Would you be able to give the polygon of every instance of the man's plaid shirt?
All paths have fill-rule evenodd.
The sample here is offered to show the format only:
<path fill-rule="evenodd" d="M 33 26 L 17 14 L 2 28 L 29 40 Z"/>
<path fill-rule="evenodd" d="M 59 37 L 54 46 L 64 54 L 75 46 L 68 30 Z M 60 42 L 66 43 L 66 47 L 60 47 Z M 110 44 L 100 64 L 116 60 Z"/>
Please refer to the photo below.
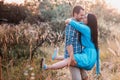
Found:
<path fill-rule="evenodd" d="M 69 57 L 69 55 L 66 47 L 70 45 L 74 46 L 73 47 L 74 55 L 76 53 L 80 53 L 81 51 L 81 46 L 79 38 L 80 36 L 78 31 L 77 31 L 72 27 L 70 26 L 72 25 L 67 25 L 65 29 L 65 52 L 64 56 L 65 58 Z"/>

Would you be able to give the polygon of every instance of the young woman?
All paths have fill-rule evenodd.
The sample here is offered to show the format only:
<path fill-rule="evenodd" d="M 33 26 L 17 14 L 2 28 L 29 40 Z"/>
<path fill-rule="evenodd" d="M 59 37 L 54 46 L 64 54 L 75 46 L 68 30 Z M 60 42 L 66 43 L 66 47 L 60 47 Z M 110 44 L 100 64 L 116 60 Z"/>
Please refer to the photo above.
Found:
<path fill-rule="evenodd" d="M 58 46 L 57 48 L 54 49 L 54 52 L 52 56 L 52 60 L 64 60 L 65 58 L 65 56 L 59 55 L 58 56 L 59 50 Z M 86 70 L 79 68 L 80 72 L 81 77 L 82 79 L 83 80 L 89 80 Z M 79 73 L 79 72 L 77 72 L 78 75 Z M 75 74 L 76 74 L 76 73 L 72 73 Z M 76 69 L 75 68 L 75 70 L 76 70 Z M 76 79 L 76 78 L 75 77 L 75 79 Z"/>
<path fill-rule="evenodd" d="M 81 53 L 77 53 L 73 55 L 74 54 L 69 54 L 70 57 L 61 61 L 58 62 L 52 65 L 46 65 L 44 61 L 44 59 L 40 62 L 42 62 L 42 67 L 44 70 L 53 69 L 59 69 L 64 67 L 68 65 L 68 66 L 72 65 L 70 66 L 74 66 L 87 70 L 91 70 L 94 66 L 97 61 L 97 73 L 99 73 L 99 58 L 98 43 L 98 32 L 97 19 L 95 15 L 93 14 L 88 14 L 84 17 L 83 22 L 85 23 L 80 23 L 76 21 L 71 19 L 68 19 L 64 22 L 69 25 L 70 25 L 80 32 L 81 34 L 81 41 L 83 48 Z"/>

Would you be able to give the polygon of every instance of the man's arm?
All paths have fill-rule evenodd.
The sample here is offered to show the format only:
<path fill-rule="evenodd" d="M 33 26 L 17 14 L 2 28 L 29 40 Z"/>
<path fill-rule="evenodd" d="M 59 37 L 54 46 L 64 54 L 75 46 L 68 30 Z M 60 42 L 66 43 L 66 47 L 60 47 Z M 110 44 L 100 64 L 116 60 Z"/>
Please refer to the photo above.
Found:
<path fill-rule="evenodd" d="M 72 47 L 73 43 L 74 38 L 73 40 L 75 33 L 75 29 L 73 28 L 69 25 L 67 26 L 66 35 L 66 46 L 68 53 L 70 57 L 69 59 L 68 66 L 70 66 L 71 62 L 74 63 L 74 60 L 73 53 L 74 55 L 73 50 L 73 45 Z"/>
<path fill-rule="evenodd" d="M 73 47 L 74 46 L 70 45 L 68 47 L 67 45 L 67 50 L 69 54 L 70 57 L 69 58 L 68 66 L 71 66 L 69 65 L 74 66 L 76 63 L 73 56 Z"/>

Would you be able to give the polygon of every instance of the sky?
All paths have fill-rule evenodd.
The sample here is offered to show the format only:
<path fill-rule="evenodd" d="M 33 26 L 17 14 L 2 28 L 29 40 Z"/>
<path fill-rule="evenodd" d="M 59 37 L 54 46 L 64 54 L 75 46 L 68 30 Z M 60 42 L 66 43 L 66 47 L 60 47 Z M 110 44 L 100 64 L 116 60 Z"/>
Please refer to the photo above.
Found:
<path fill-rule="evenodd" d="M 26 0 L 4 0 L 5 3 L 15 3 L 20 4 L 24 4 L 24 1 Z"/>
<path fill-rule="evenodd" d="M 111 5 L 114 9 L 115 8 L 120 11 L 120 0 L 106 0 L 107 4 Z"/>

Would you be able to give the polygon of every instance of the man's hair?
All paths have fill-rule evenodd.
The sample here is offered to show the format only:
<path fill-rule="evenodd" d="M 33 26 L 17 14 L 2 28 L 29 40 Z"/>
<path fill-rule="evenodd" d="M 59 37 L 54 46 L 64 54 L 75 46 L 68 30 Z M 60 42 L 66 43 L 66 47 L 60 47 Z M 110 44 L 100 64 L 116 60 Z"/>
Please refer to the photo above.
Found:
<path fill-rule="evenodd" d="M 82 10 L 85 10 L 80 6 L 75 6 L 73 9 L 73 15 L 74 17 L 74 13 L 80 14 L 78 13 Z"/>

